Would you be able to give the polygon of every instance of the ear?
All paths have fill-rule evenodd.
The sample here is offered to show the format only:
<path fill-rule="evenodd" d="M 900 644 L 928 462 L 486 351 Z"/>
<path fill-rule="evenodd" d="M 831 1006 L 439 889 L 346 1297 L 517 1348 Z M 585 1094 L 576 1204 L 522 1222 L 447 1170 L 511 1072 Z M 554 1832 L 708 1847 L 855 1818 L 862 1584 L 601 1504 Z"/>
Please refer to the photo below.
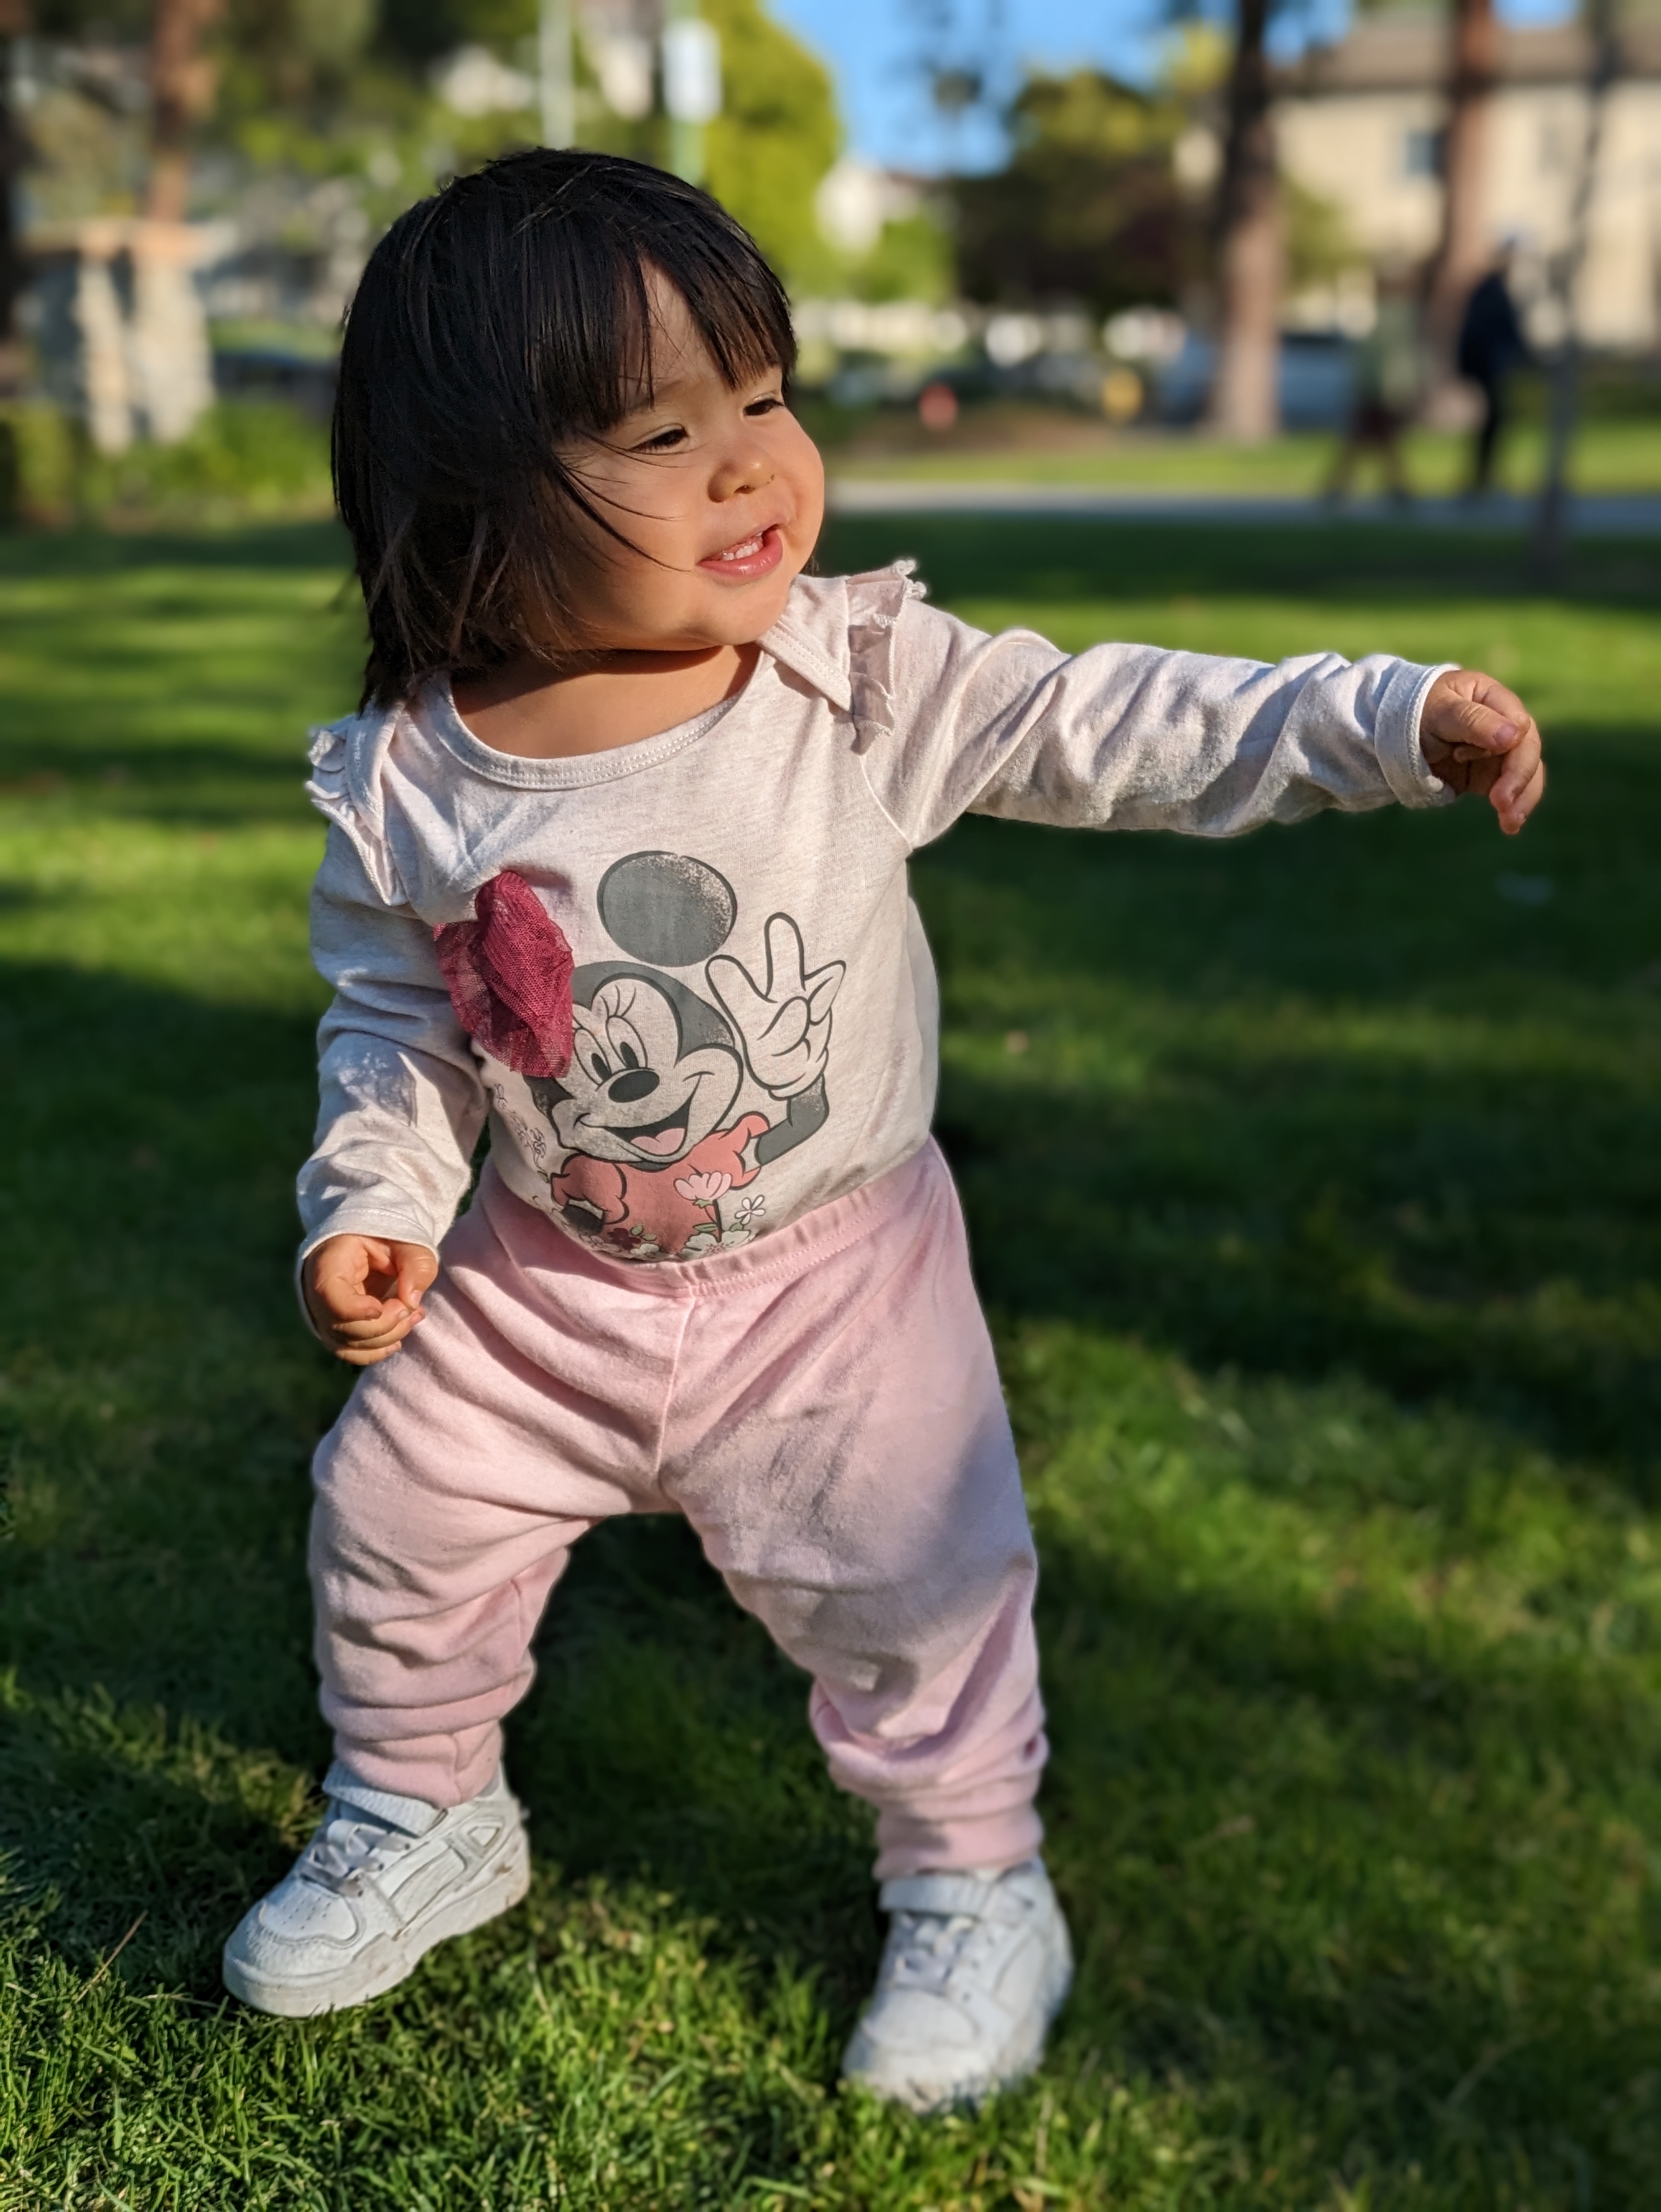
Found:
<path fill-rule="evenodd" d="M 571 1095 L 558 1079 L 527 1078 L 527 1085 L 536 1105 L 545 1116 L 551 1121 L 554 1109 L 560 1103 L 568 1101 Z"/>

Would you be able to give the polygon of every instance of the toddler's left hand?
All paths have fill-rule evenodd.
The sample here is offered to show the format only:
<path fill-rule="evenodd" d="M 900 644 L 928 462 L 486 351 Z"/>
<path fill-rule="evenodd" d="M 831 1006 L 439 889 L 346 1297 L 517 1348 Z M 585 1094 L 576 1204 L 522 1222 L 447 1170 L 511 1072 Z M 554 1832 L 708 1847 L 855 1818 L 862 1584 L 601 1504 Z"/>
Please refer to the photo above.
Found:
<path fill-rule="evenodd" d="M 1506 835 L 1517 835 L 1544 793 L 1545 774 L 1538 727 L 1518 696 L 1495 679 L 1477 671 L 1460 670 L 1440 675 L 1427 695 L 1421 718 L 1421 744 L 1427 762 L 1435 775 L 1456 792 L 1487 793 Z"/>

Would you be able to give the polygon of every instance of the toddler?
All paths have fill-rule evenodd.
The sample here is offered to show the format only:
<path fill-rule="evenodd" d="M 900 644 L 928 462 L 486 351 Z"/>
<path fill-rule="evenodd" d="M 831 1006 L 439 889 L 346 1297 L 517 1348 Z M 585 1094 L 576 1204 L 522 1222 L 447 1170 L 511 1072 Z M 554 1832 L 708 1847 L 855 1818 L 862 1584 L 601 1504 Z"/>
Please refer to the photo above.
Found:
<path fill-rule="evenodd" d="M 321 1117 L 301 1184 L 303 1303 L 318 1336 L 365 1373 L 318 1455 L 312 1553 L 323 1711 L 336 1733 L 326 1820 L 290 1872 L 230 1936 L 225 1979 L 251 2005 L 295 2016 L 358 2003 L 399 1984 L 431 1946 L 513 1906 L 530 1876 L 525 1826 L 502 1769 L 502 1723 L 530 1685 L 532 1634 L 577 1538 L 610 1514 L 683 1512 L 736 1599 L 812 1679 L 809 1715 L 835 1782 L 875 1808 L 879 1901 L 892 1918 L 875 1992 L 846 2051 L 847 2075 L 922 2111 L 972 2099 L 1033 2069 L 1072 1971 L 1034 1803 L 1046 1751 L 1031 1615 L 1036 1569 L 1009 1430 L 949 1174 L 928 1133 L 938 1060 L 936 985 L 906 878 L 907 858 L 968 811 L 1060 824 L 1228 835 L 1329 807 L 1432 806 L 1477 789 L 1515 832 L 1542 791 L 1539 738 L 1518 701 L 1480 674 L 1320 653 L 1276 666 L 1112 644 L 1070 658 L 1026 631 L 990 637 L 929 606 L 906 573 L 809 576 L 824 507 L 820 459 L 788 405 L 794 346 L 786 297 L 747 235 L 696 188 L 625 160 L 546 150 L 506 158 L 405 214 L 370 259 L 345 334 L 333 452 L 372 640 L 361 711 L 318 738 L 309 792 L 330 824 L 313 908 L 316 961 L 336 994 L 320 1029 Z M 456 1218 L 485 1123 L 490 1147 L 470 1208 Z"/>

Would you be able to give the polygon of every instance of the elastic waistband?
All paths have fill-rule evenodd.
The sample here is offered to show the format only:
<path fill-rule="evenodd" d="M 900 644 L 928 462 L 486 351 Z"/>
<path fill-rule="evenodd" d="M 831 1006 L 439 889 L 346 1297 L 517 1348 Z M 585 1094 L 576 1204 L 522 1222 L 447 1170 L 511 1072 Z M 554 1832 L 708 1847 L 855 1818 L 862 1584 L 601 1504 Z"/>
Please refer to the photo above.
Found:
<path fill-rule="evenodd" d="M 703 1298 L 745 1290 L 764 1280 L 795 1276 L 943 1191 L 952 1191 L 950 1170 L 932 1135 L 915 1154 L 864 1185 L 805 1212 L 782 1228 L 768 1231 L 747 1246 L 691 1261 L 630 1262 L 596 1251 L 510 1191 L 492 1163 L 487 1160 L 476 1198 L 502 1242 L 523 1254 L 527 1244 L 535 1249 L 535 1263 L 632 1287 L 651 1296 Z"/>

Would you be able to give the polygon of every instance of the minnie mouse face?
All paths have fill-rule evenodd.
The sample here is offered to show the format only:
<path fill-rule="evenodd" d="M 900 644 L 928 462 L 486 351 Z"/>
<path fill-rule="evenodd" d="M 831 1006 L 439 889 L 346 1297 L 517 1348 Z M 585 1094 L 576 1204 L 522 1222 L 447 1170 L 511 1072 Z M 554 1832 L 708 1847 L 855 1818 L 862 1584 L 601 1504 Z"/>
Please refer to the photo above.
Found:
<path fill-rule="evenodd" d="M 565 1151 L 636 1167 L 661 1168 L 680 1160 L 723 1122 L 738 1093 L 744 1071 L 724 1018 L 672 978 L 625 963 L 601 963 L 580 969 L 573 980 L 575 1048 L 569 1069 L 560 1079 L 532 1081 L 532 1091 Z"/>

